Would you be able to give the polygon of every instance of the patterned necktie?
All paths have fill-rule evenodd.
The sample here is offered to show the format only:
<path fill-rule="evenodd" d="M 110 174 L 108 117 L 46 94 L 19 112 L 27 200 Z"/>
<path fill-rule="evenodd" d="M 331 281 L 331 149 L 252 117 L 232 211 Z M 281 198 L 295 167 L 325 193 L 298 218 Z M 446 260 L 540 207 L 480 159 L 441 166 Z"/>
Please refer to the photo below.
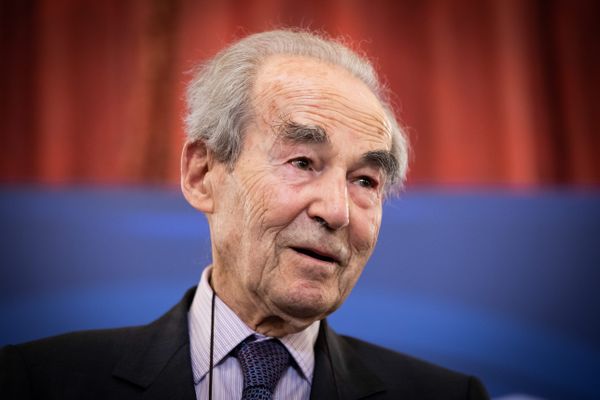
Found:
<path fill-rule="evenodd" d="M 290 356 L 286 348 L 276 338 L 262 341 L 243 342 L 235 349 L 235 355 L 240 362 L 244 378 L 244 384 L 242 396 L 242 400 L 271 400 L 275 388 L 283 373 L 290 364 Z"/>

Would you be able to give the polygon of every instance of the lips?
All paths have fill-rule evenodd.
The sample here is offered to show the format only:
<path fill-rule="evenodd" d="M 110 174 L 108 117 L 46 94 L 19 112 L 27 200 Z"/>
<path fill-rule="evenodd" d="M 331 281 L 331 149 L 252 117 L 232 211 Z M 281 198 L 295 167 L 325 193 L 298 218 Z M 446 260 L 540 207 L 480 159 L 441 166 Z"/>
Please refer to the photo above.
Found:
<path fill-rule="evenodd" d="M 316 259 L 322 261 L 330 263 L 339 263 L 339 258 L 332 252 L 326 250 L 304 247 L 298 247 L 292 246 L 291 249 L 299 253 Z"/>

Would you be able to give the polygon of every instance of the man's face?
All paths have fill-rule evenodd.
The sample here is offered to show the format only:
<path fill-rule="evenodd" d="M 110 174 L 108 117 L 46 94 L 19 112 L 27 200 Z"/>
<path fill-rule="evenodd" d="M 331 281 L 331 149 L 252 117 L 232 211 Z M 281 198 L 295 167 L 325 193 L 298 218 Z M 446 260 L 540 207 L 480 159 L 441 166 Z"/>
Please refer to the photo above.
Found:
<path fill-rule="evenodd" d="M 214 264 L 213 283 L 217 292 L 234 310 L 276 316 L 290 323 L 321 319 L 340 306 L 355 284 L 374 248 L 380 225 L 386 173 L 383 165 L 390 155 L 392 141 L 380 103 L 364 84 L 344 70 L 309 58 L 278 56 L 267 59 L 260 69 L 253 90 L 254 121 L 247 126 L 242 153 L 231 172 L 222 165 L 218 167 L 219 183 L 215 185 L 214 212 L 209 214 Z"/>

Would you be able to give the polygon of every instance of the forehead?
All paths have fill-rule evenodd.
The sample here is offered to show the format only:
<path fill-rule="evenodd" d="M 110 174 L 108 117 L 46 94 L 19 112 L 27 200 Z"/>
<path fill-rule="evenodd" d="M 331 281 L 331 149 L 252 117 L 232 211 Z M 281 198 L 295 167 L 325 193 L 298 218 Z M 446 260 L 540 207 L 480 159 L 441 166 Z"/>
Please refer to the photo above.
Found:
<path fill-rule="evenodd" d="M 360 134 L 366 139 L 385 143 L 391 146 L 391 132 L 382 106 L 366 84 L 341 67 L 333 65 L 308 57 L 278 55 L 270 57 L 259 68 L 253 90 L 255 111 L 259 119 L 272 126 L 279 123 L 292 121 L 295 123 L 321 126 L 329 134 L 340 130 Z"/>

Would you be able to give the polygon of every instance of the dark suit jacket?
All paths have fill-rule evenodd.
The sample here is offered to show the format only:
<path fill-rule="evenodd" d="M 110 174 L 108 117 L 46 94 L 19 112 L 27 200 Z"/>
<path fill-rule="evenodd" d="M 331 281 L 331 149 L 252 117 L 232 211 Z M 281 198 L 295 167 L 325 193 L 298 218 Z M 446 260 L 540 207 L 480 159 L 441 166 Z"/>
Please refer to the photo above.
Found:
<path fill-rule="evenodd" d="M 189 290 L 181 302 L 159 319 L 146 326 L 108 330 L 79 332 L 3 348 L 0 353 L 0 399 L 7 399 L 168 399 L 195 399 L 189 344 L 187 313 L 195 290 Z M 476 378 L 465 376 L 353 338 L 338 335 L 323 321 L 315 347 L 315 367 L 311 399 L 451 399 L 487 399 L 485 390 Z"/>

